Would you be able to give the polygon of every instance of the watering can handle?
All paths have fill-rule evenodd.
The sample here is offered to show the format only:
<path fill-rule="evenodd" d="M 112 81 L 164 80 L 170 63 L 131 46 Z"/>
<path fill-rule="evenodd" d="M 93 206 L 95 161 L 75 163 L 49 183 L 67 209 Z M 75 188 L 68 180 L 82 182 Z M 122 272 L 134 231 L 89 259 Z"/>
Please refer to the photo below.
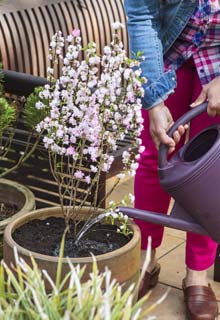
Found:
<path fill-rule="evenodd" d="M 207 110 L 207 102 L 205 102 L 196 107 L 195 107 L 186 113 L 176 121 L 172 127 L 170 128 L 168 132 L 167 131 L 168 136 L 172 137 L 174 132 L 175 132 L 180 125 L 184 125 L 188 123 L 191 120 Z M 168 162 L 167 159 L 168 146 L 164 144 L 161 144 L 159 148 L 159 168 L 162 168 L 166 166 Z"/>

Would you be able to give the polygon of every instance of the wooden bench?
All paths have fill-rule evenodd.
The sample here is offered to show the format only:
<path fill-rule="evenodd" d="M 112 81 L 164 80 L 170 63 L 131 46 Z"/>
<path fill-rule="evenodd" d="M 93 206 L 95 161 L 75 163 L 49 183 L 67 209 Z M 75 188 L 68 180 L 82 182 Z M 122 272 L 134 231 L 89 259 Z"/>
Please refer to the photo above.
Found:
<path fill-rule="evenodd" d="M 109 44 L 112 38 L 112 31 L 111 24 L 115 21 L 120 21 L 124 24 L 126 23 L 122 0 L 67 0 L 63 1 L 53 0 L 5 0 L 0 7 L 0 47 L 3 65 L 6 70 L 12 70 L 37 76 L 46 77 L 46 73 L 48 60 L 47 58 L 49 45 L 52 35 L 59 30 L 63 31 L 64 36 L 71 33 L 74 28 L 79 28 L 81 31 L 83 46 L 92 40 L 96 42 L 99 53 L 105 44 Z M 128 44 L 126 28 L 121 31 L 121 38 L 127 50 Z"/>
<path fill-rule="evenodd" d="M 112 38 L 112 31 L 111 24 L 115 21 L 121 21 L 124 25 L 126 24 L 122 1 L 118 0 L 113 1 L 105 0 L 82 0 L 78 1 L 38 0 L 21 0 L 11 1 L 5 1 L 0 7 L 0 50 L 5 76 L 5 91 L 18 97 L 23 96 L 27 96 L 33 91 L 35 87 L 46 83 L 48 47 L 52 36 L 56 31 L 61 30 L 65 36 L 71 33 L 74 28 L 79 28 L 81 31 L 83 46 L 90 41 L 95 41 L 100 53 L 105 44 L 109 44 Z M 36 197 L 38 208 L 48 206 L 59 204 L 59 198 L 56 184 L 50 172 L 46 153 L 43 147 L 39 146 L 35 153 L 24 166 L 7 176 L 9 178 L 25 184 L 30 187 Z M 119 172 L 122 167 L 121 156 L 123 151 L 127 149 L 131 144 L 131 139 L 128 135 L 123 141 L 118 141 L 118 148 L 114 154 L 115 160 L 110 172 L 103 174 L 100 182 L 98 203 L 106 192 L 105 188 L 106 180 Z M 20 154 L 24 149 L 28 134 L 21 126 L 21 130 L 17 130 L 12 152 L 10 154 L 10 159 L 17 160 Z M 121 31 L 121 37 L 126 49 L 128 50 L 128 42 L 126 28 Z M 8 162 L 6 158 L 5 161 L 1 161 L 0 165 L 3 167 L 8 167 Z"/>

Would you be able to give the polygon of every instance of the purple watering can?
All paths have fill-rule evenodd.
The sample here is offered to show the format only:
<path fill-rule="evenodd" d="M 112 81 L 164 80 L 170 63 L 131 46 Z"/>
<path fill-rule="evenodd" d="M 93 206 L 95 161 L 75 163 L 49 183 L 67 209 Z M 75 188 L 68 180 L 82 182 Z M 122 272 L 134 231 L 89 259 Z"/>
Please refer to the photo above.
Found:
<path fill-rule="evenodd" d="M 167 157 L 168 147 L 165 145 L 161 145 L 159 151 L 159 170 L 160 184 L 175 200 L 174 206 L 170 215 L 166 215 L 159 213 L 125 207 L 120 207 L 120 211 L 131 217 L 177 229 L 210 236 L 216 242 L 220 243 L 220 124 L 215 124 L 205 129 L 198 134 L 173 155 L 168 162 Z M 168 133 L 171 137 L 180 124 L 184 125 L 207 109 L 207 103 L 204 103 L 199 106 L 194 108 L 178 119 Z"/>

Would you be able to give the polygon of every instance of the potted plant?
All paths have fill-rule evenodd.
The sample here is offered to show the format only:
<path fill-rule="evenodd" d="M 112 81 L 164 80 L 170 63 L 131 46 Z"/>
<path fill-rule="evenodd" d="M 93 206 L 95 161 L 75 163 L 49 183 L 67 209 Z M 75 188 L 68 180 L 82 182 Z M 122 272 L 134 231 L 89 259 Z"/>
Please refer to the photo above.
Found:
<path fill-rule="evenodd" d="M 21 320 L 26 319 L 33 320 L 40 319 L 49 320 L 74 319 L 83 320 L 96 319 L 103 320 L 109 319 L 113 320 L 122 319 L 132 320 L 149 319 L 153 318 L 148 316 L 150 312 L 167 297 L 168 291 L 153 304 L 149 305 L 147 301 L 149 294 L 137 302 L 133 301 L 134 297 L 134 292 L 138 290 L 138 285 L 133 284 L 123 292 L 122 288 L 116 281 L 111 279 L 111 272 L 107 269 L 102 273 L 99 272 L 95 258 L 93 260 L 93 265 L 91 273 L 86 283 L 82 281 L 82 276 L 85 271 L 85 267 L 75 266 L 68 260 L 69 268 L 64 281 L 61 280 L 60 273 L 62 266 L 62 258 L 59 256 L 59 265 L 57 271 L 56 281 L 54 281 L 46 270 L 40 270 L 33 258 L 30 266 L 18 256 L 15 249 L 15 263 L 14 268 L 17 278 L 12 272 L 10 268 L 3 262 L 0 266 L 0 283 L 2 284 L 0 292 L 0 316 L 2 320 Z M 44 280 L 46 277 L 54 289 L 49 294 L 46 290 Z M 64 283 L 68 284 L 66 290 L 63 290 Z M 103 289 L 103 283 L 105 283 L 105 289 Z"/>
<path fill-rule="evenodd" d="M 29 103 L 34 100 L 33 110 L 46 112 L 46 117 L 35 126 L 38 132 L 44 131 L 43 143 L 48 150 L 50 167 L 59 190 L 60 200 L 60 207 L 55 208 L 43 209 L 30 213 L 10 224 L 5 232 L 4 241 L 4 259 L 9 263 L 13 258 L 13 248 L 16 244 L 20 256 L 28 260 L 30 250 L 40 268 L 50 270 L 50 274 L 54 278 L 57 265 L 60 239 L 64 230 L 67 238 L 66 242 L 65 255 L 70 256 L 72 263 L 87 264 L 87 271 L 83 279 L 88 279 L 88 274 L 92 268 L 91 252 L 96 254 L 97 264 L 102 272 L 107 264 L 114 277 L 121 283 L 127 282 L 127 285 L 137 279 L 140 265 L 140 234 L 137 226 L 125 217 L 115 211 L 115 204 L 103 212 L 100 208 L 107 197 L 123 177 L 127 174 L 133 175 L 137 167 L 136 160 L 138 156 L 132 149 L 123 152 L 123 169 L 119 175 L 111 191 L 101 200 L 97 201 L 102 173 L 109 170 L 114 160 L 111 152 L 117 148 L 117 139 L 123 139 L 128 130 L 133 137 L 133 147 L 141 151 L 139 135 L 142 129 L 141 104 L 141 97 L 143 93 L 142 85 L 145 79 L 141 77 L 141 72 L 139 68 L 141 53 L 137 55 L 137 59 L 133 60 L 127 57 L 117 31 L 122 27 L 121 23 L 117 22 L 112 25 L 115 32 L 110 46 L 105 47 L 101 56 L 96 53 L 96 43 L 89 43 L 86 47 L 82 47 L 81 42 L 80 31 L 76 30 L 64 40 L 61 32 L 57 32 L 53 37 L 50 45 L 49 54 L 50 65 L 48 69 L 48 79 L 50 83 L 38 90 L 36 103 L 36 95 L 30 97 Z M 103 231 L 103 223 L 97 230 L 97 226 L 89 232 L 92 237 L 89 241 L 90 245 L 85 254 L 85 245 L 87 241 L 84 233 L 94 222 L 103 221 L 105 217 L 115 223 L 112 230 L 108 229 Z M 97 242 L 93 246 L 94 236 L 99 235 L 108 246 L 102 253 L 96 251 L 99 246 Z M 121 246 L 112 247 L 111 242 L 112 233 L 116 237 L 121 234 L 123 240 Z M 31 238 L 27 238 L 26 248 L 21 243 L 28 226 L 37 227 L 36 232 L 31 228 L 30 234 Z M 37 250 L 37 239 L 32 237 L 35 233 L 39 238 L 40 224 L 45 231 L 47 237 L 39 240 L 39 245 Z M 63 272 L 67 274 L 68 260 L 63 258 Z M 79 191 L 83 184 L 88 186 L 85 192 L 79 196 Z M 91 195 L 93 200 L 90 206 L 86 207 L 87 201 Z M 60 230 L 60 236 L 54 241 L 50 236 L 57 235 Z M 54 221 L 51 217 L 60 217 L 61 220 Z M 49 255 L 46 247 L 47 243 L 50 247 Z M 52 231 L 54 223 L 58 226 Z M 56 76 L 61 69 L 61 76 Z M 77 250 L 79 255 L 74 255 Z"/>
<path fill-rule="evenodd" d="M 18 104 L 5 97 L 3 86 L 4 82 L 3 75 L 0 69 L 0 239 L 4 231 L 6 225 L 15 218 L 20 216 L 35 209 L 35 199 L 33 193 L 25 186 L 12 180 L 4 179 L 13 172 L 14 172 L 28 159 L 35 149 L 40 139 L 40 135 L 32 130 L 27 138 L 26 144 L 21 153 L 16 152 L 14 146 L 14 141 L 15 141 L 18 128 L 18 124 L 21 113 L 21 109 Z M 34 144 L 31 143 L 31 139 L 34 134 Z M 2 249 L 2 243 L 0 246 Z"/>

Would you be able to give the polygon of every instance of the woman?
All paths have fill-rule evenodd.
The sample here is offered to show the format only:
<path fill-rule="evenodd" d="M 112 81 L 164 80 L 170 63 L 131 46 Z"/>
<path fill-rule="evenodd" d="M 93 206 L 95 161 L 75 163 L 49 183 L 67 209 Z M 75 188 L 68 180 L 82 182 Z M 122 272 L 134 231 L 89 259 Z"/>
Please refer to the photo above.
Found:
<path fill-rule="evenodd" d="M 167 213 L 170 197 L 160 188 L 157 170 L 157 150 L 160 143 L 168 144 L 170 153 L 174 151 L 177 144 L 181 147 L 181 138 L 188 126 L 180 126 L 171 138 L 165 133 L 180 116 L 189 110 L 189 106 L 195 107 L 206 100 L 208 101 L 207 113 L 201 115 L 192 121 L 190 128 L 190 136 L 194 135 L 209 125 L 220 121 L 219 115 L 220 111 L 220 6 L 218 0 L 125 0 L 125 8 L 128 19 L 128 27 L 131 53 L 142 51 L 145 58 L 141 65 L 143 74 L 148 80 L 144 87 L 145 92 L 143 102 L 144 129 L 142 133 L 142 139 L 145 150 L 141 157 L 135 180 L 135 208 Z M 186 276 L 183 281 L 183 288 L 187 313 L 190 319 L 216 319 L 218 311 L 217 303 L 214 293 L 207 282 L 207 269 L 214 264 L 217 244 L 210 237 L 187 233 L 186 242 Z M 141 230 L 142 236 L 142 251 L 146 250 L 148 236 L 152 236 L 152 258 L 139 293 L 140 297 L 156 284 L 160 270 L 160 266 L 156 261 L 156 249 L 161 243 L 163 232 L 163 227 L 136 220 Z"/>

